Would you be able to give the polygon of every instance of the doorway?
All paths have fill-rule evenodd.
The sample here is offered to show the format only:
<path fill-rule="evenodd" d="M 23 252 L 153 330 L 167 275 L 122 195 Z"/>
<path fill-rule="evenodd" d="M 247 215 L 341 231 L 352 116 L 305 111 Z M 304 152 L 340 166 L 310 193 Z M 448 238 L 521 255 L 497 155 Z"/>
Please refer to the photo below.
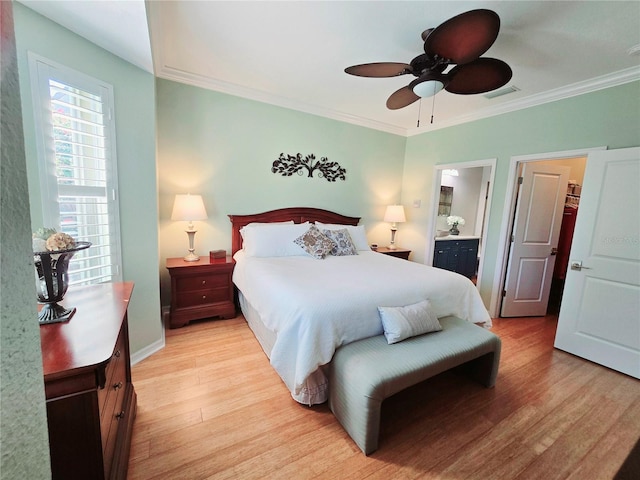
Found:
<path fill-rule="evenodd" d="M 486 239 L 491 207 L 491 201 L 494 182 L 496 159 L 483 160 L 439 165 L 434 166 L 432 210 L 427 229 L 427 242 L 425 254 L 425 264 L 433 266 L 436 243 L 440 235 L 447 235 L 450 228 L 446 221 L 449 215 L 464 217 L 465 225 L 460 228 L 460 238 L 471 237 L 478 238 L 478 253 L 474 263 L 477 267 L 474 278 L 477 287 L 480 291 L 484 261 L 483 239 Z M 441 205 L 443 198 L 446 205 Z"/>
<path fill-rule="evenodd" d="M 508 185 L 505 201 L 505 208 L 500 237 L 502 241 L 498 252 L 494 282 L 490 307 L 490 315 L 495 318 L 501 316 L 502 304 L 506 294 L 507 284 L 506 280 L 512 244 L 512 234 L 514 227 L 518 196 L 518 178 L 523 165 L 533 162 L 552 165 L 567 165 L 571 167 L 570 179 L 571 193 L 567 189 L 566 204 L 579 203 L 580 187 L 587 161 L 587 156 L 590 152 L 607 149 L 605 147 L 599 148 L 511 157 Z M 552 309 L 559 309 L 563 292 L 564 278 L 556 278 L 552 283 L 552 287 L 548 294 Z M 568 259 L 571 238 L 563 238 L 565 243 L 561 261 L 555 255 L 554 260 L 559 265 Z M 562 268 L 557 271 L 556 277 L 561 277 Z M 565 226 L 565 234 L 569 227 Z"/>

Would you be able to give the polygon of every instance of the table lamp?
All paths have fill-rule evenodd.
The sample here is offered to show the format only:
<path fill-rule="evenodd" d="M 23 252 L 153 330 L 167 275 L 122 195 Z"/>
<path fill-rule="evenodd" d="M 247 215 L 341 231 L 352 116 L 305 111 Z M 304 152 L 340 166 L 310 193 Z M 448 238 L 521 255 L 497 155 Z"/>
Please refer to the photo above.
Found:
<path fill-rule="evenodd" d="M 395 244 L 395 236 L 397 229 L 397 223 L 404 222 L 406 221 L 403 205 L 391 205 L 386 207 L 386 211 L 384 217 L 384 221 L 392 223 L 391 230 L 391 242 L 388 248 L 391 250 L 395 250 L 397 248 Z"/>
<path fill-rule="evenodd" d="M 194 253 L 194 238 L 197 231 L 194 228 L 193 221 L 200 220 L 204 220 L 208 218 L 201 195 L 179 194 L 175 197 L 171 220 L 176 221 L 189 221 L 186 232 L 189 239 L 189 252 L 184 258 L 185 261 L 195 261 L 199 260 L 199 256 Z"/>

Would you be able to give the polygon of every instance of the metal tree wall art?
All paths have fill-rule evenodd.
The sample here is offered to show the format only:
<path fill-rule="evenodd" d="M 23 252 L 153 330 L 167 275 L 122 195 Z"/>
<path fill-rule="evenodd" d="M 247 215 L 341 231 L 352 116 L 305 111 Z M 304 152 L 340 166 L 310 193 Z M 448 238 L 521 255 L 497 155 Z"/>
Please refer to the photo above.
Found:
<path fill-rule="evenodd" d="M 279 173 L 283 176 L 291 176 L 295 173 L 301 176 L 307 171 L 308 177 L 312 178 L 314 171 L 318 170 L 318 178 L 324 178 L 330 182 L 334 182 L 339 179 L 346 180 L 346 169 L 342 167 L 336 162 L 330 161 L 325 157 L 321 157 L 317 162 L 314 154 L 309 154 L 303 158 L 300 152 L 296 156 L 281 153 L 278 159 L 273 162 L 271 170 L 275 174 Z"/>

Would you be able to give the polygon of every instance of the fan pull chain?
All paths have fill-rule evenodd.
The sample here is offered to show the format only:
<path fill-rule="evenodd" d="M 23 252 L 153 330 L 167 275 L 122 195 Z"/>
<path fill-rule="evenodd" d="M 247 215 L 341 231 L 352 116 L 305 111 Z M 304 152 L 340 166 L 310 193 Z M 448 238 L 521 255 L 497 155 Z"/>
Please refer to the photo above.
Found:
<path fill-rule="evenodd" d="M 431 122 L 429 123 L 433 124 L 434 113 L 435 101 L 435 94 L 433 96 L 432 103 L 432 107 Z M 435 90 L 435 87 L 434 88 Z"/>
<path fill-rule="evenodd" d="M 420 124 L 421 111 L 422 99 L 423 98 L 420 98 L 419 105 L 419 109 L 417 123 L 417 128 L 419 128 Z"/>

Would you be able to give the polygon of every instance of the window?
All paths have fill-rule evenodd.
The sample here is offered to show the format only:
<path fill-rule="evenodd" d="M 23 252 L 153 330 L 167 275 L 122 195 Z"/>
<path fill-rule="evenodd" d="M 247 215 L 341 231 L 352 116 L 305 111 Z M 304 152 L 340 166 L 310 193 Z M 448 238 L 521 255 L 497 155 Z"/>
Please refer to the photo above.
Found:
<path fill-rule="evenodd" d="M 30 53 L 29 57 L 35 115 L 35 121 L 44 225 L 68 234 L 77 240 L 92 242 L 91 248 L 76 253 L 69 266 L 69 285 L 98 283 L 121 280 L 121 265 L 115 145 L 115 125 L 113 113 L 113 90 L 112 86 Z"/>

